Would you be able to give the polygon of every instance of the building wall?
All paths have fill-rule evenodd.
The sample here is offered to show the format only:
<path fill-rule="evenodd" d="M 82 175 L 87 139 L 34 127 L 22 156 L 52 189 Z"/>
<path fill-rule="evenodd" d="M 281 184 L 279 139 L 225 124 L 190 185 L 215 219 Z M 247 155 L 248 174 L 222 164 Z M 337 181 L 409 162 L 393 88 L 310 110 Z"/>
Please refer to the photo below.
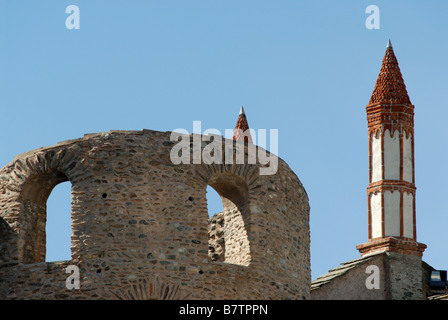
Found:
<path fill-rule="evenodd" d="M 386 299 L 387 292 L 387 288 L 385 266 L 383 255 L 379 255 L 376 255 L 369 260 L 364 261 L 340 276 L 333 278 L 330 282 L 312 290 L 311 291 L 311 300 L 382 300 Z M 366 286 L 366 281 L 372 283 L 369 278 L 372 274 L 372 270 L 366 269 L 370 266 L 375 266 L 378 268 L 379 280 L 379 289 L 374 288 L 370 289 Z"/>
<path fill-rule="evenodd" d="M 387 255 L 388 259 L 386 260 L 387 264 L 388 280 L 390 287 L 390 299 L 395 300 L 417 300 L 424 299 L 423 286 L 423 280 L 422 282 L 423 275 L 422 260 L 420 256 L 404 254 L 397 252 L 388 252 Z"/>
<path fill-rule="evenodd" d="M 136 299 L 140 298 L 173 299 L 308 299 L 310 282 L 309 231 L 309 207 L 307 194 L 300 181 L 284 161 L 278 158 L 278 172 L 273 175 L 259 175 L 260 164 L 184 164 L 174 165 L 170 158 L 170 151 L 177 142 L 170 140 L 170 132 L 143 131 L 115 131 L 89 135 L 19 155 L 0 171 L 0 299 Z M 72 188 L 72 216 L 71 261 L 45 263 L 45 237 L 46 201 L 53 188 L 62 181 L 70 181 Z M 222 256 L 215 259 L 213 249 L 217 239 L 211 239 L 210 225 L 217 222 L 209 221 L 206 197 L 207 184 L 211 186 L 222 196 L 224 209 L 220 235 L 224 238 Z M 80 289 L 67 290 L 65 283 L 68 276 L 64 270 L 70 265 L 78 266 L 80 271 Z M 200 150 L 207 144 L 202 142 Z"/>

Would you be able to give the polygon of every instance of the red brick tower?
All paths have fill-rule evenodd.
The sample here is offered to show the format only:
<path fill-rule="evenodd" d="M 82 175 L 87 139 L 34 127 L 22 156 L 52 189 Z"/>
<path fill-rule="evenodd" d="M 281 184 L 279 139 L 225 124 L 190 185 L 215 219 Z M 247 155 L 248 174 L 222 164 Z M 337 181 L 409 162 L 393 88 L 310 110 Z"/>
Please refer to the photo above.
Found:
<path fill-rule="evenodd" d="M 417 242 L 416 235 L 416 218 L 415 197 L 416 193 L 414 163 L 414 107 L 411 103 L 405 86 L 399 66 L 390 41 L 389 40 L 378 78 L 368 105 L 366 106 L 368 126 L 369 146 L 369 185 L 367 189 L 368 201 L 368 242 L 357 246 L 362 256 L 372 253 L 382 251 L 400 252 L 421 257 L 426 245 Z"/>
<path fill-rule="evenodd" d="M 233 140 L 242 141 L 243 139 L 245 143 L 246 142 L 253 143 L 252 140 L 251 136 L 247 119 L 244 110 L 243 106 L 242 106 L 238 117 L 233 138 Z"/>

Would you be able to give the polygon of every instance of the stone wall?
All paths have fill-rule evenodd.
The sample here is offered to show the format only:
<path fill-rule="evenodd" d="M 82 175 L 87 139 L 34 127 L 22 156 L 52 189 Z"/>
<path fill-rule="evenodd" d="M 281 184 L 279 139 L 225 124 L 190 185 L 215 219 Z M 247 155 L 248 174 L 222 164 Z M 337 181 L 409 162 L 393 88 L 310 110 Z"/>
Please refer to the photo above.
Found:
<path fill-rule="evenodd" d="M 209 255 L 212 261 L 221 261 L 221 262 L 225 260 L 225 242 L 224 231 L 225 233 L 224 224 L 224 216 L 223 212 L 219 212 L 212 216 L 209 221 Z"/>
<path fill-rule="evenodd" d="M 415 255 L 410 255 L 397 252 L 387 252 L 387 272 L 388 278 L 387 280 L 390 286 L 390 299 L 395 300 L 420 300 L 425 298 L 423 291 L 423 285 L 424 281 L 422 281 L 423 276 L 422 257 Z"/>
<path fill-rule="evenodd" d="M 170 141 L 170 132 L 143 131 L 116 131 L 86 135 L 82 138 L 63 142 L 51 147 L 40 148 L 20 155 L 0 170 L 0 299 L 287 299 L 308 299 L 310 295 L 309 218 L 309 207 L 307 194 L 301 183 L 285 162 L 278 158 L 278 172 L 273 175 L 259 175 L 260 164 L 173 164 L 170 158 L 170 150 L 176 142 Z M 71 261 L 45 262 L 45 245 L 46 201 L 53 188 L 62 181 L 70 181 L 72 188 L 72 212 Z M 218 238 L 213 239 L 208 216 L 206 193 L 207 184 L 211 186 L 222 196 L 224 210 Z M 65 271 L 69 265 L 79 266 L 80 275 L 80 289 L 67 290 L 65 283 L 69 275 Z M 212 251 L 217 240 L 221 241 L 222 249 L 214 259 Z M 248 152 L 247 143 L 243 152 Z"/>

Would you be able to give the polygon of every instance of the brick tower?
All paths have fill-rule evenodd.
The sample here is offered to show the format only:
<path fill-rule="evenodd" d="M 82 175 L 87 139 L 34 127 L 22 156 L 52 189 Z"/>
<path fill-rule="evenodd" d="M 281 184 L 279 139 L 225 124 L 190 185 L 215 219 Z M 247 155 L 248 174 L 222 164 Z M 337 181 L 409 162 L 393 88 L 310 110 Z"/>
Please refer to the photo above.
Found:
<path fill-rule="evenodd" d="M 416 235 L 414 152 L 414 128 L 413 124 L 414 108 L 410 101 L 392 46 L 389 40 L 378 78 L 369 103 L 366 107 L 368 124 L 369 158 L 369 184 L 367 189 L 368 207 L 368 241 L 356 247 L 361 254 L 361 258 L 346 262 L 313 281 L 311 287 L 311 298 L 317 300 L 333 299 L 370 300 L 420 300 L 425 298 L 423 284 L 428 281 L 423 270 L 422 255 L 426 245 L 417 242 Z"/>
<path fill-rule="evenodd" d="M 233 140 L 241 141 L 244 140 L 244 142 L 254 143 L 252 141 L 248 123 L 243 106 L 242 106 L 238 117 L 237 122 L 234 133 Z"/>
<path fill-rule="evenodd" d="M 416 216 L 415 197 L 416 193 L 414 165 L 414 107 L 410 101 L 394 51 L 389 39 L 378 78 L 368 105 L 366 106 L 368 126 L 369 152 L 369 185 L 367 189 L 368 201 L 368 242 L 357 246 L 362 256 L 381 251 L 402 253 L 421 257 L 426 245 L 417 242 L 416 235 Z"/>

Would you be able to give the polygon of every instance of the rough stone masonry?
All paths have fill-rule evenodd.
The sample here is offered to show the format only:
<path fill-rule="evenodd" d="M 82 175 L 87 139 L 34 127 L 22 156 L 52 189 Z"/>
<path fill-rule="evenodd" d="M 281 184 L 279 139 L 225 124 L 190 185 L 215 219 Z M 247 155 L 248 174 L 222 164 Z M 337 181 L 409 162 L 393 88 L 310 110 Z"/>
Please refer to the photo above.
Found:
<path fill-rule="evenodd" d="M 19 155 L 0 170 L 0 299 L 310 299 L 310 262 L 309 203 L 307 194 L 299 179 L 283 160 L 279 159 L 277 173 L 273 175 L 259 175 L 260 164 L 173 164 L 168 156 L 174 143 L 170 139 L 170 132 L 143 131 L 116 131 L 86 135 L 82 138 L 61 142 L 55 146 L 42 148 Z M 68 180 L 72 187 L 71 260 L 45 263 L 46 237 L 45 232 L 47 199 L 55 185 Z M 211 218 L 208 214 L 206 192 L 207 185 L 214 188 L 222 198 L 224 211 Z M 80 289 L 67 289 L 67 267 L 73 265 L 79 268 Z"/>

